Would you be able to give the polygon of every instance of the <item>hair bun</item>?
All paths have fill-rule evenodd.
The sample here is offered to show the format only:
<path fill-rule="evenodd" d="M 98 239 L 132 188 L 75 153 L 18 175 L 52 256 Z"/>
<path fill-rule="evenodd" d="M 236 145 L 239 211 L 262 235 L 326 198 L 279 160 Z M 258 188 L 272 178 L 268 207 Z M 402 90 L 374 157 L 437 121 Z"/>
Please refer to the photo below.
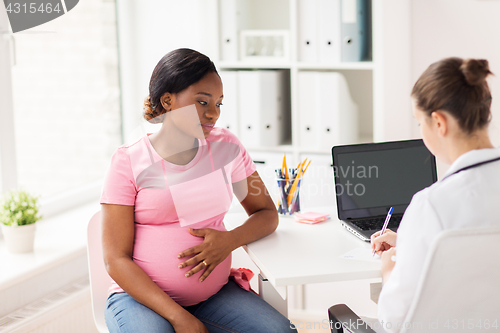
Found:
<path fill-rule="evenodd" d="M 144 102 L 143 111 L 143 116 L 148 122 L 153 123 L 159 123 L 163 120 L 162 119 L 156 109 L 151 102 L 150 96 L 149 95 L 145 98 Z"/>
<path fill-rule="evenodd" d="M 480 85 L 484 83 L 487 76 L 493 73 L 489 69 L 489 65 L 487 60 L 479 59 L 464 59 L 461 65 L 460 69 L 465 77 L 467 83 L 472 86 Z"/>

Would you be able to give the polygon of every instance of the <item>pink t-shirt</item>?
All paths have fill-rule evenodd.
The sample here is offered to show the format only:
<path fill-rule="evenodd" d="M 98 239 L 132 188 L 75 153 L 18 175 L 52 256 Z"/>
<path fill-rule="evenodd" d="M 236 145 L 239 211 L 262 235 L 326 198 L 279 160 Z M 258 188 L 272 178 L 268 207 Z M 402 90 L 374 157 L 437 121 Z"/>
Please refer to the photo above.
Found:
<path fill-rule="evenodd" d="M 194 159 L 185 165 L 174 165 L 161 158 L 152 146 L 147 135 L 133 144 L 120 146 L 112 157 L 111 164 L 105 179 L 100 203 L 134 206 L 135 235 L 134 242 L 133 259 L 151 278 L 155 283 L 180 305 L 185 306 L 193 305 L 205 300 L 219 291 L 222 286 L 227 283 L 231 264 L 231 255 L 218 265 L 203 283 L 198 280 L 203 270 L 188 278 L 183 275 L 193 266 L 179 269 L 177 265 L 188 258 L 177 259 L 177 254 L 202 242 L 203 238 L 193 236 L 188 231 L 188 227 L 225 230 L 223 219 L 233 199 L 232 183 L 247 179 L 257 168 L 235 135 L 222 128 L 214 128 L 206 140 L 199 140 L 199 147 Z M 124 291 L 113 281 L 109 293 Z"/>

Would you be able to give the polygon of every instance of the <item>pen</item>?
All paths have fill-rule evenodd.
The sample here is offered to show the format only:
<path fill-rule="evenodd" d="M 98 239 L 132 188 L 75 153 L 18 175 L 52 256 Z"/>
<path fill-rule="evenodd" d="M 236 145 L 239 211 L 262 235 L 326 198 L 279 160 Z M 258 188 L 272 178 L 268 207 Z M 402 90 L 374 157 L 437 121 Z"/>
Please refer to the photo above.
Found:
<path fill-rule="evenodd" d="M 391 207 L 390 210 L 389 210 L 385 220 L 383 226 L 381 230 L 380 235 L 383 235 L 386 229 L 392 215 L 393 209 L 393 207 Z M 374 256 L 376 251 L 374 249 L 373 254 Z"/>
<path fill-rule="evenodd" d="M 288 205 L 290 206 L 295 192 L 298 184 L 298 181 L 302 175 L 303 171 L 303 168 L 307 160 L 307 157 L 301 164 L 300 162 L 297 168 L 298 169 L 298 173 L 295 178 L 292 186 L 288 195 L 287 200 Z"/>
<path fill-rule="evenodd" d="M 286 154 L 284 154 L 283 161 L 282 171 L 285 179 L 286 179 L 286 180 L 287 185 L 289 181 L 289 177 L 288 170 L 286 160 Z"/>
<path fill-rule="evenodd" d="M 281 198 L 282 210 L 283 214 L 284 214 L 289 210 L 286 197 L 285 186 L 286 182 L 284 179 L 282 171 L 279 169 L 275 170 L 278 179 L 277 180 Z"/>

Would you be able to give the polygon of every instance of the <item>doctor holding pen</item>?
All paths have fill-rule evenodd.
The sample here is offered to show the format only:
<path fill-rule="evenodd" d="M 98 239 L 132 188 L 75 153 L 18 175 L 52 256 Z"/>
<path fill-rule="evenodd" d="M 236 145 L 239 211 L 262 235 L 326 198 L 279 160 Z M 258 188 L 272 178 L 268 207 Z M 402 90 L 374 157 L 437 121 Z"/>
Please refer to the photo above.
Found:
<path fill-rule="evenodd" d="M 425 146 L 442 162 L 451 165 L 443 178 L 429 187 L 415 194 L 405 213 L 397 233 L 388 230 L 382 235 L 375 233 L 372 237 L 372 249 L 382 256 L 382 267 L 383 285 L 378 304 L 378 320 L 392 323 L 392 331 L 397 333 L 397 322 L 403 322 L 411 304 L 430 244 L 441 231 L 462 228 L 499 225 L 498 206 L 500 199 L 500 148 L 495 148 L 489 139 L 488 128 L 491 118 L 490 108 L 492 99 L 486 78 L 491 74 L 487 60 L 452 58 L 446 58 L 430 65 L 416 82 L 411 93 L 413 108 L 413 114 L 419 124 Z"/>
<path fill-rule="evenodd" d="M 247 152 L 236 136 L 223 128 L 214 127 L 220 115 L 223 96 L 223 85 L 214 64 L 207 56 L 190 49 L 177 49 L 166 54 L 158 63 L 153 71 L 149 86 L 149 94 L 144 103 L 144 118 L 150 122 L 162 124 L 156 133 L 145 135 L 135 142 L 121 146 L 114 153 L 104 183 L 101 197 L 103 254 L 107 270 L 112 280 L 105 309 L 105 319 L 110 332 L 188 333 L 257 332 L 295 332 L 288 319 L 251 291 L 241 273 L 231 269 L 231 252 L 238 247 L 269 235 L 278 226 L 278 213 Z M 227 231 L 222 223 L 233 198 L 233 191 L 249 217 L 240 227 Z"/>

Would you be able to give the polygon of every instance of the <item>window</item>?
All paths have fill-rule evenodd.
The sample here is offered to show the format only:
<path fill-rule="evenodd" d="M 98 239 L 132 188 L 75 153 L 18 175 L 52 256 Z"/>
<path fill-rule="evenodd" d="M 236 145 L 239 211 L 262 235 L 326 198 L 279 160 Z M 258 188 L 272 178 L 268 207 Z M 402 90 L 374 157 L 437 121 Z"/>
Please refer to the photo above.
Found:
<path fill-rule="evenodd" d="M 12 80 L 15 144 L 16 151 L 18 184 L 31 192 L 47 197 L 103 178 L 112 153 L 121 143 L 121 126 L 115 1 L 86 0 L 80 2 L 73 10 L 54 20 L 32 29 L 14 34 L 15 42 L 15 64 L 12 68 Z"/>

